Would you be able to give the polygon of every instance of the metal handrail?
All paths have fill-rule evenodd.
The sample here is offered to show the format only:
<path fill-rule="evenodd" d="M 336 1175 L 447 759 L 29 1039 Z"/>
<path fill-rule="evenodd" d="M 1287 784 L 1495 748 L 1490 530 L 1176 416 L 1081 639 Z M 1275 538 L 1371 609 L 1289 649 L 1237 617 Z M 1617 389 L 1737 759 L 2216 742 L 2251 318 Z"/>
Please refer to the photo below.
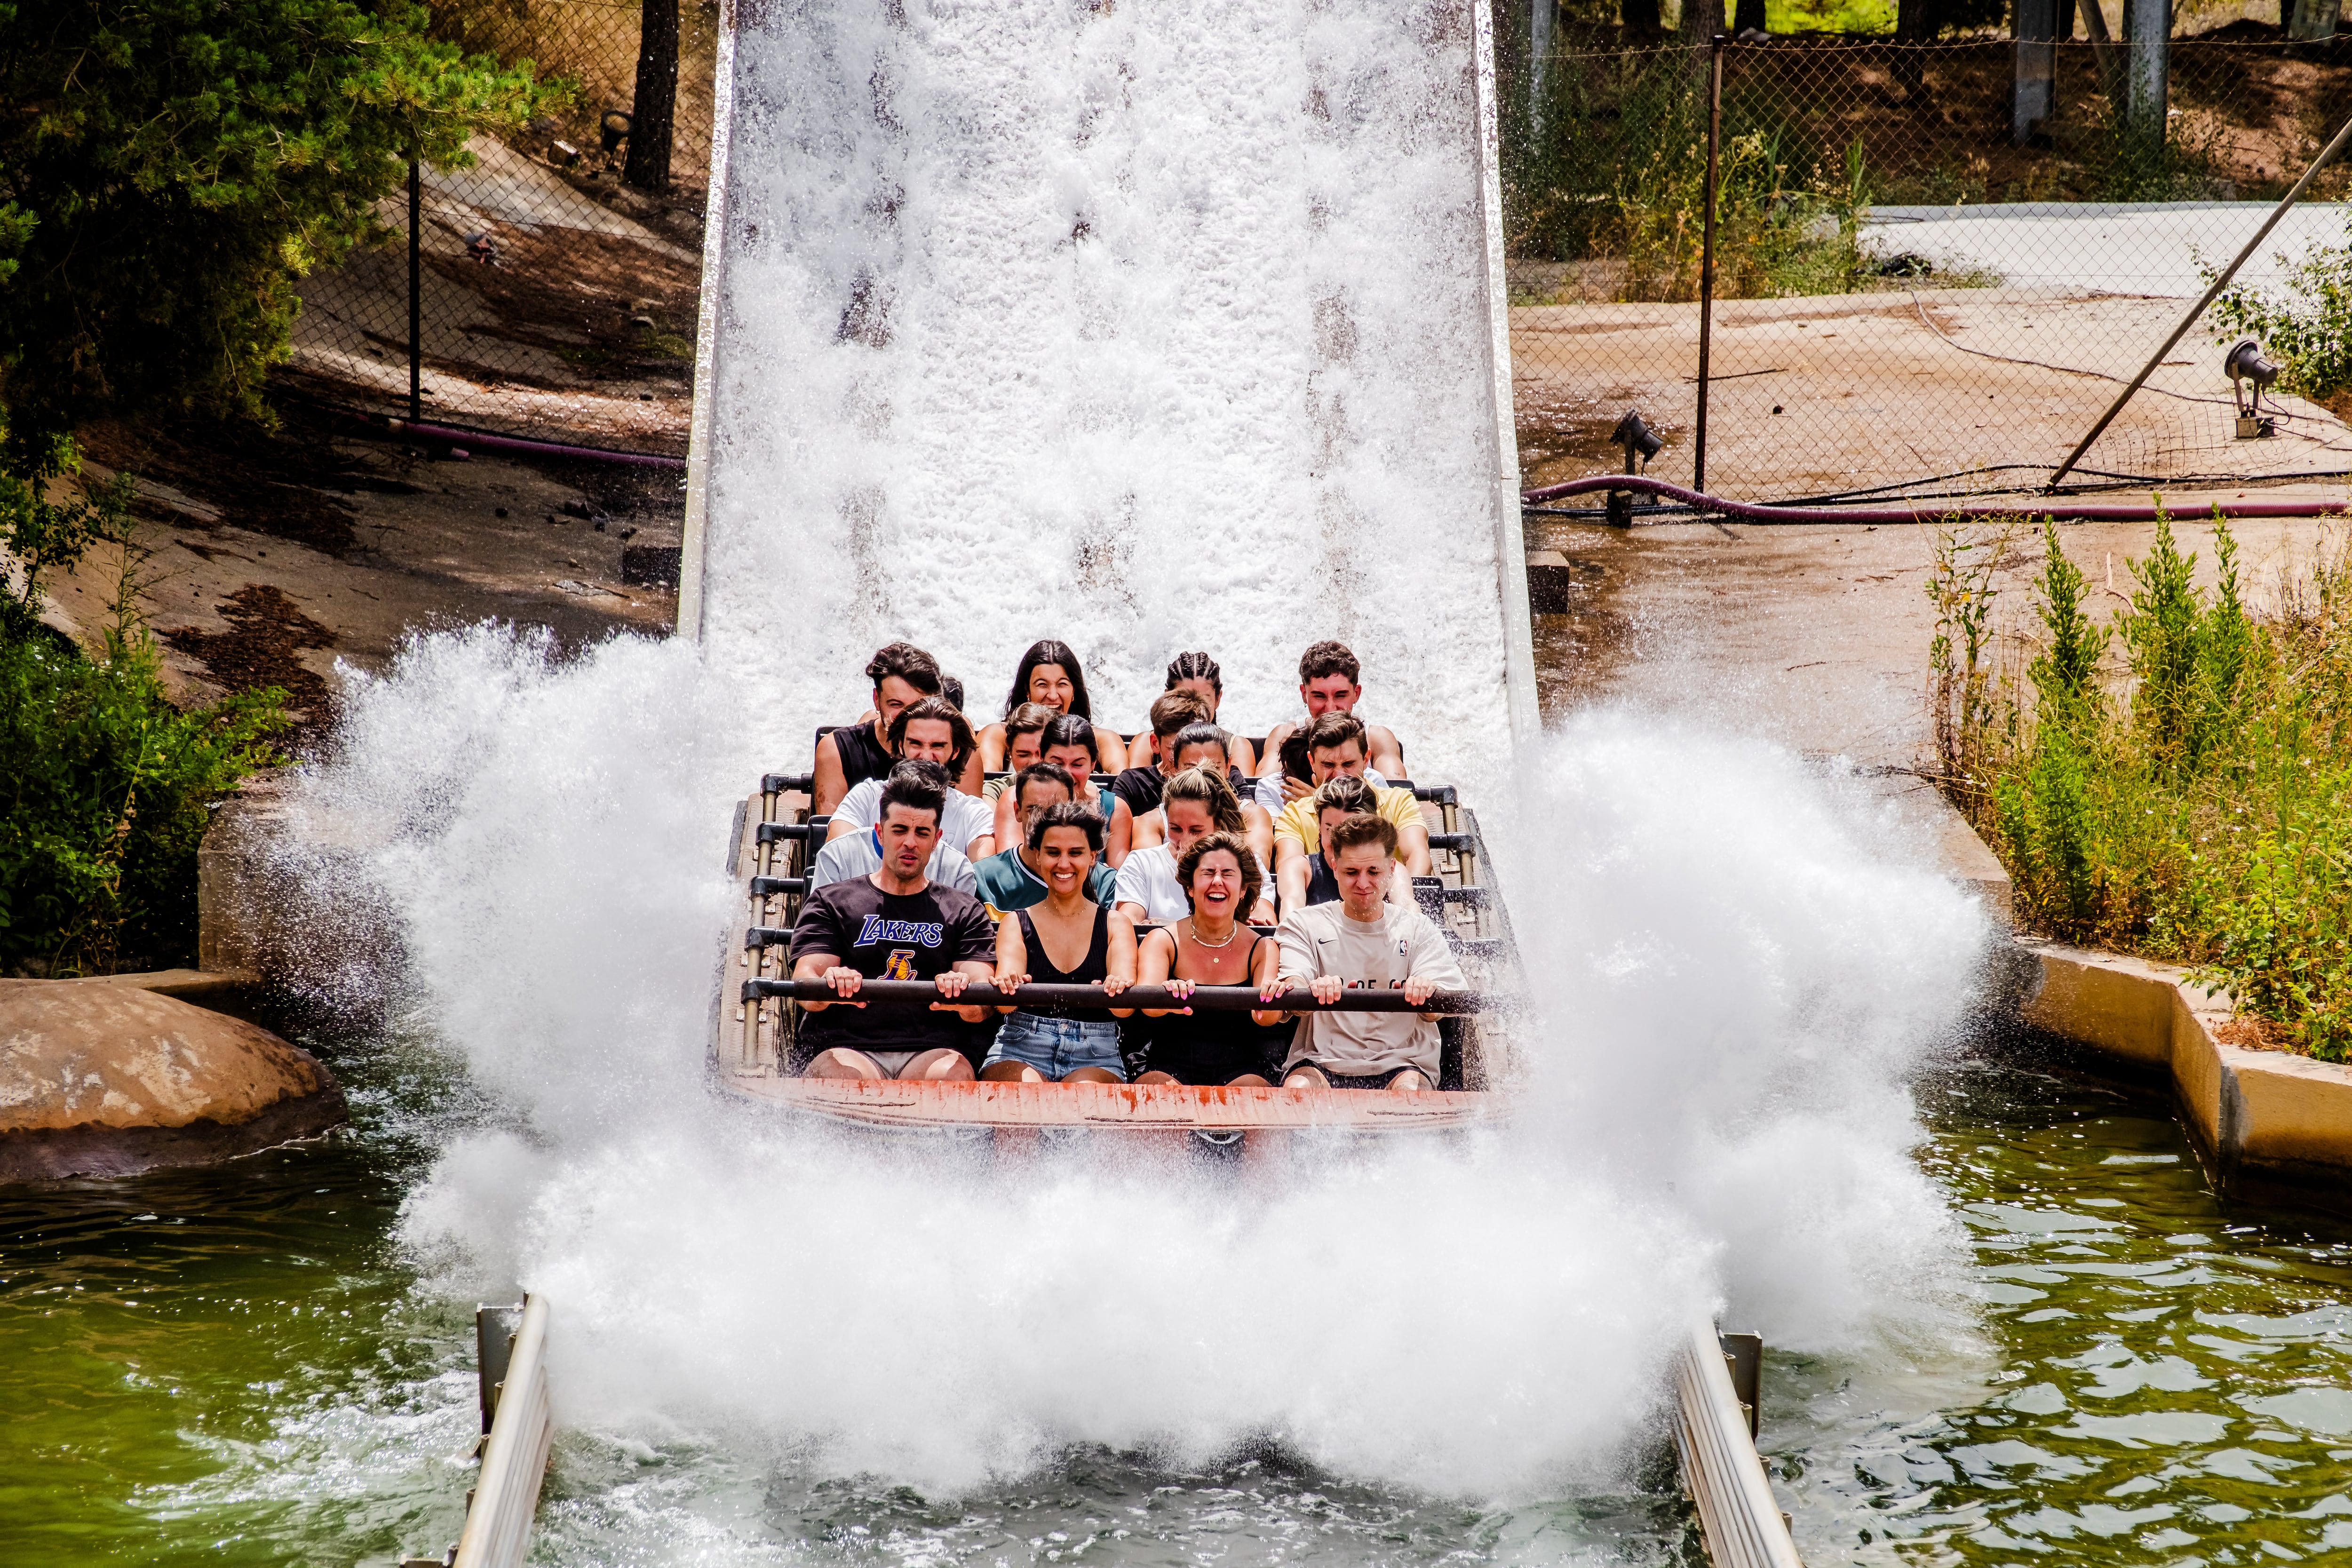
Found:
<path fill-rule="evenodd" d="M 1739 1400 L 1723 1343 L 1712 1324 L 1701 1321 L 1688 1329 L 1675 1364 L 1678 1407 L 1675 1436 L 1686 1487 L 1697 1509 L 1709 1560 L 1715 1568 L 1804 1568 L 1756 1447 L 1750 1426 L 1752 1407 Z"/>
<path fill-rule="evenodd" d="M 519 1568 L 524 1561 L 554 1433 L 544 1357 L 548 1310 L 544 1297 L 528 1296 L 502 1381 L 495 1386 L 495 1414 L 483 1449 L 479 1477 L 452 1561 L 453 1568 Z"/>
<path fill-rule="evenodd" d="M 1099 984 L 1034 983 L 1006 993 L 985 982 L 973 981 L 952 1003 L 957 1005 L 1145 1009 L 1175 1011 L 1406 1012 L 1454 1016 L 1497 1010 L 1501 999 L 1477 992 L 1436 992 L 1418 1006 L 1409 1004 L 1400 990 L 1350 989 L 1329 1004 L 1320 1003 L 1307 990 L 1285 990 L 1269 1000 L 1250 985 L 1198 985 L 1183 997 L 1174 994 L 1167 985 L 1133 985 L 1108 998 Z M 887 1006 L 929 1006 L 945 1001 L 933 981 L 865 980 L 854 1000 Z M 803 1002 L 843 1002 L 824 979 L 747 979 L 742 983 L 741 1001 L 784 997 Z"/>

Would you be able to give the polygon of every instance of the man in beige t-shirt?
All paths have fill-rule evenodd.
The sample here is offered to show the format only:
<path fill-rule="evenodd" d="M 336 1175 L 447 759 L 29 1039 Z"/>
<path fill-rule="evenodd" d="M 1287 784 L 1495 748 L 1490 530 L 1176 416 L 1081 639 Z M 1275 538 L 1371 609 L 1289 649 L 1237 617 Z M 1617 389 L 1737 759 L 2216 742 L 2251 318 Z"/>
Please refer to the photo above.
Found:
<path fill-rule="evenodd" d="M 1389 903 L 1385 897 L 1398 837 L 1393 823 L 1369 813 L 1340 821 L 1323 840 L 1323 856 L 1342 894 L 1339 902 L 1297 907 L 1286 913 L 1278 932 L 1281 985 L 1311 990 L 1319 1002 L 1334 1001 L 1347 989 L 1398 990 L 1416 1007 L 1439 989 L 1460 989 L 1467 984 L 1442 931 L 1415 907 Z M 1332 1087 L 1418 1090 L 1436 1087 L 1440 1068 L 1441 1037 L 1435 1019 L 1417 1013 L 1335 1012 L 1305 1013 L 1285 1065 L 1284 1087 Z"/>

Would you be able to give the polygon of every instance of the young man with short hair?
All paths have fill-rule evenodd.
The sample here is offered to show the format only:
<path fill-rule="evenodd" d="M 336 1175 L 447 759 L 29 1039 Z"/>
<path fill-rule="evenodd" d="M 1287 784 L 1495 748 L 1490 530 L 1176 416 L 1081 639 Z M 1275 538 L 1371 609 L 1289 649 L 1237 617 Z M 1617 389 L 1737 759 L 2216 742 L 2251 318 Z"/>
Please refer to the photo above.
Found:
<path fill-rule="evenodd" d="M 894 756 L 902 761 L 919 760 L 938 763 L 951 781 L 963 774 L 977 748 L 973 733 L 962 713 L 940 698 L 926 698 L 898 710 L 887 734 Z M 981 799 L 952 787 L 946 796 L 941 826 L 944 841 L 973 862 L 994 852 L 992 812 Z M 828 842 L 876 826 L 883 782 L 870 779 L 849 790 L 835 808 L 827 830 Z"/>
<path fill-rule="evenodd" d="M 1023 769 L 1012 783 L 1015 802 L 1017 845 L 985 859 L 973 868 L 977 892 L 992 921 L 1044 901 L 1049 891 L 1043 867 L 1027 843 L 1036 821 L 1054 805 L 1070 802 L 1076 798 L 1075 782 L 1069 772 L 1058 764 L 1040 763 Z M 1094 904 L 1109 908 L 1118 874 L 1097 857 L 1087 879 L 1087 896 Z"/>
<path fill-rule="evenodd" d="M 1328 640 L 1312 645 L 1301 658 L 1299 691 L 1306 707 L 1307 725 L 1328 712 L 1352 713 L 1362 693 L 1358 660 L 1345 644 Z M 1263 750 L 1257 799 L 1269 812 L 1278 813 L 1286 804 L 1300 799 L 1319 781 L 1305 781 L 1288 774 L 1274 761 L 1281 756 L 1283 743 L 1301 724 L 1292 721 L 1278 724 L 1269 732 Z M 1401 744 L 1385 726 L 1366 726 L 1367 765 L 1376 783 L 1407 777 Z"/>
<path fill-rule="evenodd" d="M 971 895 L 930 883 L 924 870 L 939 843 L 939 822 L 945 792 L 922 777 L 894 775 L 883 787 L 876 834 L 882 858 L 873 874 L 831 884 L 812 893 L 801 907 L 791 946 L 793 978 L 824 980 L 837 1000 L 800 1004 L 799 1045 L 812 1055 L 803 1072 L 817 1078 L 971 1079 L 987 1037 L 975 1027 L 988 1017 L 987 1008 L 955 1005 L 967 984 L 993 973 L 994 933 L 985 911 Z M 865 980 L 932 980 L 940 998 L 928 1008 L 867 1007 L 855 999 Z"/>
<path fill-rule="evenodd" d="M 1318 796 L 1311 793 L 1286 807 L 1275 822 L 1274 834 L 1276 886 L 1284 911 L 1304 903 L 1311 870 L 1307 858 L 1320 847 Z M 1310 765 L 1317 789 L 1339 777 L 1364 778 L 1367 769 L 1364 726 L 1351 714 L 1329 710 L 1317 719 L 1307 733 Z M 1427 828 L 1410 790 L 1378 787 L 1373 790 L 1375 812 L 1394 827 L 1393 849 L 1409 876 L 1429 875 L 1432 868 Z M 1410 880 L 1406 880 L 1399 896 L 1410 901 Z"/>
<path fill-rule="evenodd" d="M 1173 747 L 1175 738 L 1192 725 L 1209 721 L 1209 705 L 1193 691 L 1171 689 L 1153 701 L 1149 711 L 1153 756 L 1150 765 L 1129 767 L 1118 774 L 1110 787 L 1128 805 L 1133 816 L 1139 818 L 1158 807 L 1164 781 L 1178 771 Z"/>
<path fill-rule="evenodd" d="M 1409 901 L 1401 905 L 1386 899 L 1398 842 L 1393 823 L 1366 813 L 1336 824 L 1324 851 L 1341 894 L 1339 902 L 1293 907 L 1279 928 L 1279 984 L 1286 989 L 1307 989 L 1327 1005 L 1351 989 L 1401 990 L 1409 1005 L 1419 1007 L 1435 990 L 1465 988 L 1467 983 L 1442 931 Z M 1442 1042 L 1435 1020 L 1417 1013 L 1305 1012 L 1284 1066 L 1283 1086 L 1417 1090 L 1434 1088 L 1439 1081 Z"/>
<path fill-rule="evenodd" d="M 835 729 L 817 741 L 814 766 L 813 815 L 830 815 L 845 794 L 860 783 L 885 778 L 896 759 L 888 744 L 888 729 L 901 710 L 924 698 L 940 695 L 943 678 L 933 657 L 910 644 L 898 641 L 877 651 L 865 670 L 872 685 L 872 710 L 868 718 Z"/>
<path fill-rule="evenodd" d="M 865 831 L 846 834 L 826 842 L 811 865 L 809 886 L 811 892 L 841 880 L 869 876 L 880 868 L 884 858 L 882 837 L 878 825 Z M 941 837 L 924 869 L 929 882 L 971 894 L 975 889 L 975 868 L 966 856 Z M 936 762 L 919 758 L 898 763 L 883 786 L 903 778 L 940 793 L 943 802 L 954 795 L 945 768 Z"/>

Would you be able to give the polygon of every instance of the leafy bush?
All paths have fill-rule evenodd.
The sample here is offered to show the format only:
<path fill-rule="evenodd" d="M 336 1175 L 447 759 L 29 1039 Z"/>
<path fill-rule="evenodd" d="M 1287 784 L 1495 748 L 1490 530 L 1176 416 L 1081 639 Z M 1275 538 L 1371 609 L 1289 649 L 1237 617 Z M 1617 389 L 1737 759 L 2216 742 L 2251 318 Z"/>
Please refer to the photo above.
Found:
<path fill-rule="evenodd" d="M 1931 650 L 1944 785 L 2010 868 L 2021 915 L 2050 934 L 2189 964 L 2200 979 L 2223 984 L 2284 1043 L 2327 1060 L 2352 1059 L 2352 556 L 2325 549 L 2259 616 L 2243 603 L 2234 539 L 2215 517 L 2216 586 L 2203 590 L 2165 518 L 2147 558 L 2129 563 L 2135 589 L 2110 632 L 2092 621 L 2084 575 L 2065 556 L 2055 524 L 2045 524 L 2032 658 L 2000 661 L 1988 626 L 1994 593 L 1987 550 L 1997 555 L 2008 537 L 1946 533 L 1934 582 L 1939 639 Z"/>
<path fill-rule="evenodd" d="M 1706 96 L 1685 50 L 1667 49 L 1628 58 L 1613 71 L 1583 59 L 1548 77 L 1542 114 L 1517 106 L 1507 139 L 1513 255 L 1623 258 L 1620 298 L 1639 300 L 1689 300 L 1699 294 L 1706 163 Z M 1803 145 L 1794 132 L 1739 103 L 1727 103 L 1718 154 L 1716 253 L 1717 294 L 1727 299 L 1847 292 L 1870 270 L 1858 239 L 1861 218 L 1872 197 L 1859 142 L 1824 156 Z"/>
<path fill-rule="evenodd" d="M 196 934 L 195 855 L 212 802 L 257 767 L 278 761 L 269 738 L 288 726 L 278 690 L 246 694 L 193 712 L 180 712 L 166 698 L 153 642 L 142 630 L 110 633 L 103 658 L 90 659 L 42 630 L 0 639 L 0 973 L 63 975 L 184 963 L 193 957 Z"/>
<path fill-rule="evenodd" d="M 95 416 L 192 406 L 259 416 L 262 374 L 286 354 L 299 276 L 335 258 L 374 230 L 373 204 L 402 184 L 412 151 L 441 168 L 469 163 L 464 143 L 476 126 L 520 123 L 551 89 L 535 83 L 528 63 L 510 70 L 425 37 L 426 10 L 405 0 L 154 0 L 127 7 L 83 0 L 0 0 L 0 424 L 10 440 L 0 470 L 31 479 L 50 443 Z"/>
<path fill-rule="evenodd" d="M 2352 389 L 2352 217 L 2346 218 L 2346 244 L 2332 246 L 2314 244 L 2286 273 L 2283 297 L 2243 286 L 2226 290 L 2214 304 L 2221 342 L 2249 334 L 2261 338 L 2281 369 L 2281 384 L 2290 391 L 2318 400 Z M 2207 268 L 2209 281 L 2219 270 Z"/>

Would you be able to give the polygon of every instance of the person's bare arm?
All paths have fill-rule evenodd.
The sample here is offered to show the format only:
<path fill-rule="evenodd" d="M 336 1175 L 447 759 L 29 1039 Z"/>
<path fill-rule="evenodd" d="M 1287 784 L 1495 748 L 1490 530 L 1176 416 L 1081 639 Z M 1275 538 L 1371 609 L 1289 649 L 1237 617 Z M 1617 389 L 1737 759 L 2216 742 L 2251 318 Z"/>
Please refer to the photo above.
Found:
<path fill-rule="evenodd" d="M 1252 966 L 1252 983 L 1256 985 L 1262 999 L 1280 984 L 1280 942 L 1276 941 L 1257 942 Z M 1279 1024 L 1286 1015 L 1279 1011 L 1252 1010 L 1252 1021 L 1261 1026 L 1271 1026 Z"/>
<path fill-rule="evenodd" d="M 1276 879 L 1280 910 L 1285 913 L 1306 905 L 1309 872 L 1308 853 L 1299 839 L 1285 837 L 1276 839 Z"/>
<path fill-rule="evenodd" d="M 1129 847 L 1130 851 L 1163 843 L 1165 839 L 1165 818 L 1163 810 L 1157 808 L 1132 818 L 1132 831 Z"/>
<path fill-rule="evenodd" d="M 793 975 L 795 980 L 817 979 L 830 982 L 835 992 L 844 999 L 843 1005 L 863 1007 L 866 1004 L 851 1001 L 862 983 L 863 976 L 857 972 L 842 965 L 835 955 L 809 952 L 795 962 Z M 835 1003 L 803 1000 L 797 1005 L 808 1012 L 823 1011 Z"/>
<path fill-rule="evenodd" d="M 1428 831 L 1425 824 L 1416 822 L 1399 826 L 1399 843 L 1397 857 L 1413 876 L 1432 875 L 1432 862 Z"/>
<path fill-rule="evenodd" d="M 997 953 L 995 970 L 991 981 L 1002 991 L 1012 992 L 1028 982 L 1024 941 L 1020 934 L 1020 921 L 1010 914 L 997 922 L 996 932 Z M 1009 1014 L 1016 1009 L 1008 1004 L 998 1008 L 999 1013 Z"/>
<path fill-rule="evenodd" d="M 1131 764 L 1126 739 L 1117 731 L 1097 724 L 1094 731 L 1098 764 L 1103 772 L 1115 774 Z M 1148 743 L 1148 736 L 1139 749 Z"/>
<path fill-rule="evenodd" d="M 1367 728 L 1368 768 L 1391 781 L 1407 777 L 1402 747 L 1392 731 L 1384 726 L 1373 725 Z"/>
<path fill-rule="evenodd" d="M 1005 729 L 1002 721 L 985 726 L 978 734 L 977 762 L 983 773 L 1003 771 L 1006 748 Z"/>
<path fill-rule="evenodd" d="M 956 787 L 965 794 L 978 798 L 985 788 L 985 770 L 982 757 L 977 749 L 967 760 L 963 771 L 955 782 Z"/>
<path fill-rule="evenodd" d="M 1242 804 L 1244 835 L 1262 867 L 1274 862 L 1274 824 L 1272 816 L 1252 800 Z"/>
<path fill-rule="evenodd" d="M 1131 847 L 1134 823 L 1131 810 L 1126 802 L 1113 795 L 1113 816 L 1107 832 L 1105 856 L 1106 862 L 1115 869 L 1123 864 Z"/>
<path fill-rule="evenodd" d="M 933 1010 L 954 1011 L 964 1022 L 975 1024 L 985 1022 L 989 1009 L 982 1005 L 959 1006 L 949 1000 L 960 995 L 967 984 L 974 981 L 988 982 L 993 972 L 989 963 L 959 959 L 949 970 L 937 976 L 937 987 L 943 1000 L 931 1005 Z"/>
<path fill-rule="evenodd" d="M 1257 772 L 1256 759 L 1250 742 L 1238 735 L 1233 735 L 1230 741 L 1228 761 L 1245 776 L 1255 776 Z"/>
<path fill-rule="evenodd" d="M 1163 929 L 1152 932 L 1142 940 L 1138 948 L 1136 983 L 1144 985 L 1168 984 L 1174 956 L 1174 942 L 1171 934 Z M 1145 1016 L 1157 1017 L 1176 1011 L 1189 1011 L 1189 1009 L 1141 1009 Z"/>
<path fill-rule="evenodd" d="M 829 732 L 818 741 L 814 752 L 812 815 L 829 815 L 847 792 L 848 786 L 839 749 Z"/>
<path fill-rule="evenodd" d="M 1138 946 L 1132 924 L 1114 919 L 1108 922 L 1108 947 L 1104 989 L 1108 1000 L 1136 983 L 1138 969 Z M 1113 1017 L 1124 1018 L 1133 1016 L 1135 1009 L 1111 1008 Z"/>

